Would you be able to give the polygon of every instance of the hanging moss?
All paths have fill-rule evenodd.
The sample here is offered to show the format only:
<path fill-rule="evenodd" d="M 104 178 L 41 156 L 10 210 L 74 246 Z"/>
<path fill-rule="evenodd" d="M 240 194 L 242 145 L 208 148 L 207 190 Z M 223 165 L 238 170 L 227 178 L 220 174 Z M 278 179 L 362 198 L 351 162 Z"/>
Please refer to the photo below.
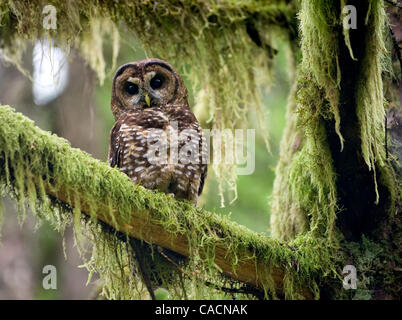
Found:
<path fill-rule="evenodd" d="M 341 151 L 343 147 L 342 124 L 339 109 L 341 70 L 339 63 L 339 39 L 343 38 L 351 56 L 355 60 L 350 43 L 349 32 L 342 24 L 342 6 L 347 5 L 346 1 L 321 1 L 302 1 L 299 15 L 302 50 L 302 58 L 297 79 L 287 111 L 288 120 L 281 146 L 281 158 L 277 167 L 271 219 L 272 232 L 277 237 L 283 239 L 291 239 L 299 234 L 308 233 L 327 238 L 335 243 L 337 238 L 335 225 L 336 215 L 338 211 L 337 202 L 336 177 L 325 124 L 334 121 L 334 130 L 339 136 Z M 367 29 L 365 35 L 367 40 L 365 53 L 356 90 L 356 112 L 359 122 L 361 142 L 361 152 L 369 170 L 373 170 L 373 187 L 378 197 L 376 168 L 381 170 L 380 175 L 383 184 L 387 186 L 391 196 L 389 212 L 394 212 L 396 189 L 392 174 L 385 164 L 384 133 L 384 113 L 385 107 L 383 91 L 382 72 L 387 70 L 385 60 L 384 32 L 386 17 L 382 1 L 369 1 L 366 21 Z"/>
<path fill-rule="evenodd" d="M 179 267 L 156 254 L 151 270 L 162 280 L 162 286 L 168 289 L 171 298 L 221 298 L 226 297 L 218 288 L 226 285 L 237 287 L 242 285 L 221 275 L 221 268 L 215 263 L 216 247 L 224 248 L 226 261 L 232 266 L 234 272 L 244 259 L 255 261 L 256 272 L 262 282 L 261 290 L 269 297 L 303 298 L 309 290 L 317 299 L 319 295 L 317 281 L 326 276 L 334 276 L 334 263 L 331 249 L 326 242 L 312 237 L 301 237 L 288 244 L 257 234 L 222 217 L 195 207 L 187 202 L 180 202 L 154 191 L 150 191 L 132 183 L 127 176 L 88 155 L 80 150 L 71 148 L 67 141 L 37 128 L 31 121 L 7 106 L 0 106 L 0 186 L 2 194 L 10 194 L 16 199 L 23 220 L 27 205 L 39 220 L 48 220 L 56 230 L 63 232 L 67 225 L 73 225 L 75 240 L 90 276 L 95 272 L 99 274 L 103 284 L 102 294 L 111 299 L 131 299 L 145 297 L 140 281 L 132 272 L 132 253 L 126 241 L 129 230 L 140 227 L 132 224 L 133 213 L 140 214 L 163 228 L 171 237 L 182 236 L 187 240 L 189 248 L 189 261 Z M 99 223 L 98 217 L 103 217 L 120 233 L 108 232 L 103 223 Z M 273 275 L 274 269 L 283 272 L 284 282 L 278 288 L 278 279 L 274 280 Z M 218 289 L 211 289 L 205 286 L 206 282 L 214 283 Z M 240 298 L 245 296 L 238 293 L 235 297 Z M 66 203 L 75 204 L 72 208 Z M 56 197 L 67 199 L 62 201 Z"/>
<path fill-rule="evenodd" d="M 323 119 L 335 118 L 335 129 L 342 144 L 343 138 L 340 132 L 340 119 L 338 107 L 340 74 L 337 59 L 337 35 L 333 30 L 339 23 L 339 19 L 334 8 L 335 4 L 331 1 L 320 1 L 314 4 L 309 1 L 303 1 L 301 10 L 299 14 L 302 49 L 303 55 L 298 76 L 291 94 L 287 112 L 287 124 L 281 144 L 281 158 L 277 167 L 271 218 L 271 228 L 274 236 L 284 239 L 291 239 L 301 233 L 311 232 L 317 236 L 329 237 L 334 240 L 334 223 L 336 215 L 336 187 L 335 174 L 332 163 L 332 157 L 329 149 Z"/>
<path fill-rule="evenodd" d="M 390 70 L 391 59 L 386 57 L 385 38 L 385 33 L 388 27 L 386 15 L 382 1 L 376 0 L 371 3 L 370 9 L 366 16 L 367 26 L 367 33 L 371 35 L 367 38 L 368 42 L 365 46 L 369 49 L 362 62 L 363 68 L 361 72 L 361 79 L 369 79 L 369 81 L 360 81 L 357 90 L 356 102 L 357 104 L 357 115 L 359 120 L 362 144 L 362 154 L 365 161 L 370 170 L 373 170 L 373 179 L 375 184 L 376 200 L 378 204 L 379 198 L 376 176 L 376 166 L 381 168 L 385 166 L 385 153 L 384 142 L 385 126 L 384 122 L 385 114 L 385 100 L 383 90 L 382 72 Z M 393 201 L 395 200 L 395 195 L 392 195 Z"/>
<path fill-rule="evenodd" d="M 0 3 L 0 48 L 4 57 L 18 65 L 27 42 L 43 38 L 53 39 L 55 44 L 68 51 L 71 46 L 79 48 L 83 56 L 97 73 L 100 83 L 113 72 L 120 41 L 118 29 L 124 34 L 123 40 L 132 46 L 138 39 L 148 56 L 167 60 L 190 79 L 195 93 L 202 91 L 203 99 L 197 99 L 195 110 L 202 110 L 208 117 L 202 120 L 210 123 L 211 127 L 219 129 L 230 128 L 247 128 L 247 120 L 250 112 L 258 112 L 264 139 L 268 146 L 268 136 L 261 106 L 261 88 L 270 84 L 270 63 L 273 56 L 272 41 L 280 34 L 294 37 L 296 30 L 294 17 L 297 11 L 297 4 L 286 0 L 234 2 L 230 0 L 220 1 L 213 0 L 209 1 L 185 0 L 171 2 L 167 1 L 63 1 L 57 0 L 51 1 L 37 0 L 26 2 L 15 2 L 10 0 Z M 213 167 L 221 183 L 221 187 L 236 192 L 236 169 L 234 164 L 222 166 L 216 163 Z M 57 11 L 57 30 L 46 30 L 41 26 L 45 16 L 42 12 L 43 6 L 52 4 Z M 106 70 L 103 48 L 106 41 L 113 41 L 113 65 L 111 70 Z"/>
<path fill-rule="evenodd" d="M 324 103 L 323 93 L 313 86 L 310 81 L 299 78 L 300 89 L 296 92 L 293 88 L 293 97 L 289 102 L 287 114 L 287 125 L 282 142 L 281 158 L 277 167 L 273 198 L 271 220 L 271 229 L 272 235 L 281 239 L 289 240 L 294 238 L 299 234 L 310 233 L 316 237 L 325 237 L 336 243 L 336 237 L 334 227 L 336 216 L 336 179 L 332 163 L 332 157 L 326 139 L 324 124 L 322 120 L 323 114 L 315 108 L 314 104 Z M 297 105 L 294 96 L 298 95 L 299 108 L 296 110 Z"/>

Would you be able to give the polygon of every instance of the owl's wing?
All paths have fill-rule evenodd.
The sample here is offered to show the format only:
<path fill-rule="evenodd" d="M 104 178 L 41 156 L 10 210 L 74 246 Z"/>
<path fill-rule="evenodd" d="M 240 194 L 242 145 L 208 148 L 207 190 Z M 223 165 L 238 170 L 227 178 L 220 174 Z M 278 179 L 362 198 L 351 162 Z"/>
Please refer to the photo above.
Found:
<path fill-rule="evenodd" d="M 116 167 L 121 168 L 121 162 L 124 146 L 123 142 L 124 142 L 121 130 L 120 130 L 124 122 L 130 122 L 130 117 L 121 117 L 115 124 L 112 128 L 109 137 L 109 141 L 108 160 L 111 167 Z M 148 250 L 149 246 L 141 241 L 130 237 L 129 243 L 134 252 L 136 261 L 138 262 L 138 271 L 146 287 L 149 292 L 152 299 L 155 300 L 155 296 L 150 278 L 151 273 L 146 271 L 146 267 L 145 260 L 151 260 L 147 263 L 152 263 L 153 260 L 149 258 L 150 255 L 146 256 L 143 252 L 144 250 Z"/>
<path fill-rule="evenodd" d="M 198 196 L 200 196 L 203 190 L 206 177 L 207 177 L 207 165 L 205 165 L 200 177 L 201 179 L 200 178 L 200 183 L 198 191 Z"/>
<path fill-rule="evenodd" d="M 201 160 L 202 161 L 206 160 L 209 157 L 208 152 L 207 142 L 204 134 L 201 127 L 200 127 L 198 123 L 197 124 L 197 129 L 201 136 L 200 144 Z M 207 163 L 204 163 L 203 167 L 201 167 L 200 182 L 200 184 L 198 190 L 198 196 L 200 196 L 203 190 L 206 177 L 207 177 Z"/>
<path fill-rule="evenodd" d="M 117 121 L 111 130 L 109 137 L 109 142 L 108 161 L 110 166 L 112 167 L 116 167 L 120 168 L 121 151 L 120 136 L 120 131 L 121 121 Z"/>

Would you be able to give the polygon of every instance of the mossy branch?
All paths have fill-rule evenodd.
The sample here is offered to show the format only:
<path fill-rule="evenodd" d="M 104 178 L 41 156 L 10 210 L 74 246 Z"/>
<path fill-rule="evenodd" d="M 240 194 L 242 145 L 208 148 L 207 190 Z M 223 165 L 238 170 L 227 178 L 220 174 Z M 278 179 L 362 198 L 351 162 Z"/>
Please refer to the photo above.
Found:
<path fill-rule="evenodd" d="M 193 206 L 189 203 L 177 201 L 161 193 L 150 191 L 132 183 L 124 174 L 95 159 L 78 149 L 72 148 L 67 141 L 35 127 L 32 121 L 7 106 L 0 106 L 0 191 L 15 196 L 21 208 L 25 208 L 26 201 L 39 219 L 48 219 L 57 227 L 65 224 L 53 205 L 46 200 L 50 196 L 74 208 L 72 212 L 80 214 L 85 213 L 93 220 L 99 219 L 126 235 L 159 245 L 185 256 L 197 255 L 202 267 L 224 274 L 239 282 L 246 283 L 268 294 L 275 296 L 312 298 L 311 289 L 314 290 L 313 279 L 320 274 L 317 269 L 320 264 L 320 245 L 310 250 L 312 246 L 304 245 L 304 249 L 296 249 L 295 245 L 289 245 L 253 232 L 218 215 Z M 43 211 L 47 204 L 51 210 Z"/>

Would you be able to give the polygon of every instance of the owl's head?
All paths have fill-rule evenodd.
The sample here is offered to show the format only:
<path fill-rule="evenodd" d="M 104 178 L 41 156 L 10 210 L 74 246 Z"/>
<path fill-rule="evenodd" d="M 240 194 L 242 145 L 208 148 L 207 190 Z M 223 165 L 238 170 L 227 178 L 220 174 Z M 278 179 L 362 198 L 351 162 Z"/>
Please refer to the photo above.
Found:
<path fill-rule="evenodd" d="M 128 63 L 120 67 L 114 76 L 113 83 L 111 107 L 116 121 L 124 111 L 134 108 L 149 108 L 162 107 L 168 104 L 187 104 L 187 91 L 181 78 L 171 65 L 162 60 L 156 59 L 148 59 L 140 61 Z"/>

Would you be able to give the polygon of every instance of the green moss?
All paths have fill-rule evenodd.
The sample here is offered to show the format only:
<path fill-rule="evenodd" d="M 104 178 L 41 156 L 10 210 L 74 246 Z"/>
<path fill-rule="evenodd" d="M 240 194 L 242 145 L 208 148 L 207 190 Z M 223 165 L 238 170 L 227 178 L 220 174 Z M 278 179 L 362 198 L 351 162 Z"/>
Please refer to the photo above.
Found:
<path fill-rule="evenodd" d="M 73 225 L 76 243 L 91 278 L 93 273 L 99 273 L 102 283 L 102 294 L 111 299 L 130 299 L 146 297 L 140 281 L 132 272 L 133 265 L 132 252 L 126 241 L 126 235 L 110 232 L 95 219 L 95 214 L 102 210 L 104 215 L 110 215 L 112 224 L 120 227 L 130 223 L 133 212 L 145 214 L 173 236 L 182 235 L 188 239 L 190 256 L 188 261 L 182 265 L 184 272 L 156 254 L 149 269 L 162 281 L 162 286 L 168 289 L 170 298 L 230 298 L 216 289 L 205 287 L 205 282 L 212 282 L 218 287 L 227 285 L 237 287 L 242 285 L 222 276 L 220 268 L 214 263 L 215 247 L 219 245 L 227 250 L 226 258 L 235 271 L 245 252 L 251 252 L 253 256 L 248 258 L 260 263 L 257 271 L 265 279 L 264 288 L 267 297 L 278 297 L 278 292 L 283 292 L 285 298 L 300 298 L 306 285 L 318 298 L 317 281 L 324 275 L 328 275 L 334 268 L 330 251 L 326 243 L 313 237 L 299 238 L 288 244 L 257 234 L 222 217 L 193 206 L 187 202 L 178 202 L 163 194 L 145 189 L 132 183 L 127 176 L 77 149 L 71 148 L 67 141 L 37 128 L 31 121 L 7 106 L 0 106 L 0 187 L 3 194 L 11 194 L 16 200 L 24 218 L 27 205 L 39 220 L 48 220 L 54 228 L 62 233 L 67 225 Z M 47 195 L 44 187 L 48 184 L 52 185 L 53 193 L 62 192 L 74 206 L 73 208 Z M 275 267 L 285 271 L 285 288 L 276 288 L 271 273 Z M 85 215 L 81 210 L 84 203 L 87 207 Z M 238 293 L 237 298 L 245 297 Z"/>
<path fill-rule="evenodd" d="M 381 254 L 383 250 L 379 244 L 364 237 L 363 236 L 361 243 L 357 243 L 353 242 L 347 244 L 346 247 L 350 253 L 351 257 L 351 262 L 356 268 L 358 276 L 357 290 L 354 293 L 353 299 L 366 300 L 372 299 L 373 293 L 374 278 L 373 276 L 378 269 L 378 265 L 380 262 L 378 258 Z"/>
<path fill-rule="evenodd" d="M 327 116 L 325 112 L 318 109 L 316 105 L 324 104 L 324 95 L 319 89 L 311 85 L 311 79 L 304 79 L 299 75 L 298 91 L 294 88 L 289 102 L 287 114 L 288 121 L 281 145 L 281 158 L 277 167 L 272 206 L 271 225 L 272 235 L 281 239 L 289 240 L 300 234 L 308 233 L 316 237 L 328 238 L 331 242 L 336 242 L 335 222 L 337 206 L 336 187 L 336 178 L 332 162 L 332 157 L 326 139 L 323 117 Z M 297 101 L 294 99 L 297 94 Z"/>
<path fill-rule="evenodd" d="M 0 38 L 0 45 L 2 56 L 18 66 L 27 42 L 44 38 L 53 40 L 56 45 L 68 51 L 71 46 L 76 46 L 97 74 L 100 82 L 113 74 L 120 41 L 125 41 L 133 46 L 138 39 L 148 56 L 161 58 L 168 61 L 190 79 L 193 86 L 193 92 L 202 94 L 203 99 L 198 99 L 194 110 L 202 110 L 206 118 L 202 120 L 217 129 L 232 128 L 247 128 L 249 112 L 258 112 L 264 139 L 268 146 L 268 137 L 262 110 L 261 88 L 270 84 L 270 66 L 272 55 L 271 40 L 284 35 L 288 42 L 290 33 L 294 39 L 297 4 L 285 0 L 265 1 L 200 1 L 196 0 L 166 1 L 88 1 L 35 0 L 27 2 L 3 1 L 0 5 L 0 32 L 6 36 Z M 220 180 L 223 200 L 223 189 L 228 189 L 236 194 L 236 165 L 213 166 Z M 43 17 L 42 8 L 50 3 L 57 9 L 57 30 L 47 30 L 42 27 Z M 107 70 L 103 47 L 106 42 L 112 42 L 113 51 L 112 68 Z M 119 38 L 119 31 L 125 36 Z M 250 35 L 249 29 L 255 31 Z"/>
<path fill-rule="evenodd" d="M 299 234 L 310 233 L 317 237 L 323 237 L 335 242 L 335 228 L 334 224 L 336 216 L 336 177 L 328 144 L 324 124 L 324 119 L 335 119 L 335 129 L 343 147 L 343 139 L 340 129 L 341 121 L 338 108 L 340 75 L 338 63 L 337 33 L 333 31 L 338 27 L 340 19 L 336 14 L 336 2 L 322 0 L 317 2 L 303 1 L 299 15 L 302 52 L 302 59 L 288 106 L 287 115 L 287 124 L 281 144 L 281 157 L 277 167 L 274 188 L 274 200 L 272 204 L 271 224 L 272 234 L 280 239 L 292 239 Z"/>
<path fill-rule="evenodd" d="M 396 266 L 400 265 L 400 249 L 389 245 L 389 241 L 385 240 L 379 241 L 363 236 L 360 242 L 345 242 L 344 245 L 345 262 L 356 267 L 357 277 L 357 290 L 342 291 L 339 298 L 359 300 L 384 299 L 388 299 L 399 296 L 400 288 L 399 286 L 401 278 Z"/>
<path fill-rule="evenodd" d="M 328 259 L 321 263 L 337 260 L 340 271 L 345 264 L 352 264 L 356 266 L 358 274 L 358 290 L 345 291 L 337 283 L 341 283 L 341 276 L 336 273 L 336 267 L 330 269 L 335 281 L 328 277 L 331 289 L 340 288 L 329 295 L 336 298 L 363 299 L 398 297 L 398 277 L 392 266 L 400 262 L 397 253 L 393 252 L 399 245 L 390 244 L 388 240 L 370 240 L 364 237 L 360 243 L 345 243 L 335 224 L 339 208 L 335 169 L 327 139 L 328 123 L 334 123 L 334 130 L 338 135 L 343 149 L 342 124 L 339 111 L 340 82 L 341 76 L 338 58 L 339 54 L 339 39 L 343 38 L 353 60 L 354 58 L 348 32 L 340 27 L 339 10 L 345 1 L 302 1 L 302 8 L 299 14 L 303 56 L 288 104 L 286 129 L 281 143 L 281 155 L 276 171 L 271 216 L 271 233 L 274 237 L 288 241 L 305 237 L 312 237 L 316 243 L 321 238 L 327 245 Z M 390 197 L 385 199 L 388 204 L 384 207 L 389 218 L 389 224 L 386 228 L 392 229 L 395 224 L 396 201 L 400 201 L 400 187 L 393 171 L 386 159 L 384 144 L 384 122 L 386 102 L 384 98 L 382 74 L 389 71 L 384 42 L 385 37 L 384 32 L 387 27 L 383 2 L 372 0 L 366 18 L 366 51 L 363 55 L 356 91 L 355 102 L 361 141 L 360 151 L 367 166 L 373 173 L 373 188 L 379 202 L 378 184 L 385 186 Z M 391 238 L 400 239 L 400 235 L 396 232 Z M 382 229 L 375 231 L 381 234 L 387 233 Z M 376 286 L 383 289 L 376 291 Z"/>
<path fill-rule="evenodd" d="M 277 168 L 274 189 L 274 200 L 272 204 L 271 226 L 273 235 L 281 239 L 292 239 L 299 234 L 310 233 L 336 242 L 337 237 L 335 225 L 337 206 L 336 176 L 328 143 L 325 123 L 331 121 L 335 123 L 334 129 L 339 137 L 341 148 L 343 150 L 342 121 L 339 112 L 340 81 L 341 77 L 339 62 L 339 40 L 343 37 L 352 59 L 355 59 L 351 48 L 348 30 L 341 26 L 343 17 L 342 8 L 346 1 L 302 1 L 301 10 L 299 14 L 302 56 L 297 78 L 288 107 L 287 116 L 287 125 L 281 145 L 281 157 Z M 390 192 L 390 213 L 395 212 L 396 184 L 390 168 L 386 166 L 384 143 L 384 124 L 385 108 L 382 77 L 382 72 L 387 71 L 387 61 L 385 60 L 384 31 L 386 27 L 386 17 L 382 1 L 371 0 L 366 19 L 367 28 L 366 35 L 367 43 L 356 91 L 356 111 L 359 123 L 361 140 L 361 153 L 369 169 L 373 171 L 373 187 L 378 197 L 377 176 Z"/>
<path fill-rule="evenodd" d="M 369 169 L 373 171 L 373 178 L 375 186 L 376 196 L 376 201 L 378 204 L 379 198 L 376 175 L 376 167 L 385 167 L 385 150 L 384 145 L 385 125 L 384 121 L 385 117 L 385 100 L 383 90 L 383 86 L 382 73 L 388 70 L 390 63 L 390 58 L 386 56 L 387 51 L 384 43 L 386 30 L 388 30 L 387 19 L 384 7 L 383 1 L 373 0 L 365 21 L 371 20 L 367 25 L 367 32 L 370 36 L 367 39 L 367 52 L 363 59 L 362 64 L 361 78 L 368 81 L 360 81 L 358 86 L 356 95 L 357 113 L 360 125 L 362 155 Z M 391 200 L 394 204 L 395 197 Z"/>

